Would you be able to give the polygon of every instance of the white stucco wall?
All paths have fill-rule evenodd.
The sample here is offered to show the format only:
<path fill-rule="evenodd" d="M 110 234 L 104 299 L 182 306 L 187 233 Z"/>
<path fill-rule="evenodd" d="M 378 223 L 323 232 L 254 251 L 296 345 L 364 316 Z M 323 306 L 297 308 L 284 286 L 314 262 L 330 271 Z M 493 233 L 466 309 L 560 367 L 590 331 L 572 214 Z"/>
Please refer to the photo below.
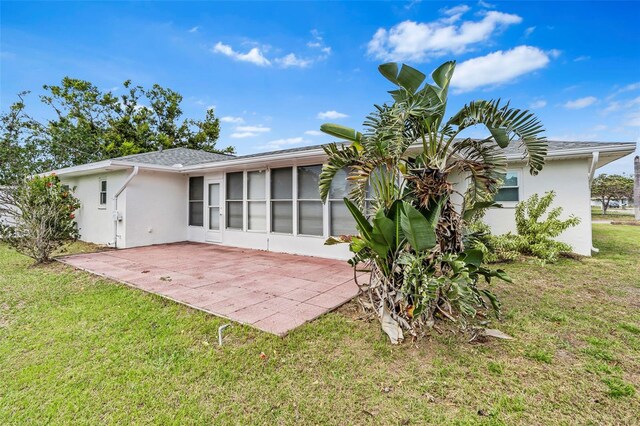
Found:
<path fill-rule="evenodd" d="M 75 188 L 75 195 L 80 201 L 82 207 L 75 213 L 80 232 L 80 240 L 103 245 L 113 245 L 114 236 L 113 221 L 113 195 L 122 185 L 129 173 L 125 170 L 120 171 L 106 172 L 75 177 L 60 177 L 63 183 Z M 99 205 L 100 179 L 107 179 L 107 203 L 103 206 Z M 119 199 L 119 209 L 126 208 L 124 200 Z"/>
<path fill-rule="evenodd" d="M 188 180 L 187 176 L 175 173 L 154 172 L 140 170 L 138 174 L 131 180 L 123 193 L 119 198 L 119 211 L 123 213 L 122 229 L 118 233 L 122 235 L 118 243 L 119 248 L 124 248 L 182 241 L 187 240 L 188 190 Z"/>
<path fill-rule="evenodd" d="M 140 170 L 120 196 L 118 202 L 118 209 L 122 215 L 122 220 L 118 225 L 118 248 L 124 248 L 182 241 L 207 242 L 205 227 L 188 226 L 188 175 L 179 173 L 155 172 Z M 524 200 L 535 193 L 542 194 L 553 189 L 557 194 L 554 206 L 563 206 L 565 218 L 572 214 L 581 218 L 581 224 L 567 231 L 559 238 L 572 246 L 577 254 L 590 255 L 591 245 L 590 193 L 588 183 L 589 159 L 548 161 L 543 171 L 537 176 L 531 176 L 525 163 L 510 164 L 509 171 L 519 171 L 520 200 Z M 76 196 L 81 200 L 82 206 L 77 214 L 82 240 L 102 244 L 112 245 L 114 240 L 113 217 L 113 195 L 122 185 L 130 173 L 131 169 L 64 179 L 64 182 L 77 187 Z M 347 245 L 325 246 L 324 242 L 329 233 L 328 205 L 323 207 L 324 227 L 324 236 L 320 237 L 222 229 L 222 244 L 233 246 L 342 259 L 351 257 Z M 515 230 L 514 203 L 504 203 L 503 209 L 492 209 L 487 212 L 485 220 L 497 235 Z M 100 178 L 106 178 L 108 182 L 107 204 L 105 209 L 98 204 Z M 219 180 L 224 193 L 225 171 L 238 171 L 234 169 L 190 175 Z M 289 162 L 280 162 L 277 167 L 296 165 Z M 460 191 L 464 191 L 464 184 L 455 186 Z M 254 170 L 267 166 L 262 165 L 246 169 Z"/>
<path fill-rule="evenodd" d="M 548 161 L 541 172 L 536 176 L 532 176 L 525 164 L 512 164 L 508 167 L 508 171 L 518 171 L 520 176 L 520 200 L 525 200 L 535 193 L 541 195 L 552 190 L 557 193 L 552 208 L 558 206 L 563 208 L 562 220 L 573 214 L 582 220 L 578 226 L 568 229 L 558 239 L 571 245 L 576 253 L 587 256 L 591 254 L 592 241 L 590 195 L 588 175 L 590 163 L 588 159 L 577 159 L 573 160 L 564 160 Z M 503 203 L 503 209 L 490 209 L 484 219 L 495 234 L 502 234 L 516 231 L 514 211 L 515 203 Z"/>

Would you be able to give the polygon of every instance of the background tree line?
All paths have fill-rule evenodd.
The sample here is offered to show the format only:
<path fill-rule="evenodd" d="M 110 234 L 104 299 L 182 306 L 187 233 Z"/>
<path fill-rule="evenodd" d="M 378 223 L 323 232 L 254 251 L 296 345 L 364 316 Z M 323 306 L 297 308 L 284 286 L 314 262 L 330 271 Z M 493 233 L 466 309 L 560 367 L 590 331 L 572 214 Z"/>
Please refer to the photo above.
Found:
<path fill-rule="evenodd" d="M 29 91 L 19 93 L 17 101 L 0 115 L 0 185 L 6 185 L 25 175 L 127 155 L 177 147 L 184 147 L 212 152 L 229 154 L 234 153 L 234 148 L 230 146 L 220 149 L 216 147 L 220 129 L 219 120 L 210 108 L 202 119 L 184 118 L 180 105 L 183 99 L 182 95 L 168 88 L 155 84 L 149 89 L 134 85 L 128 80 L 123 83 L 125 94 L 117 96 L 109 91 L 102 91 L 93 84 L 83 80 L 65 77 L 59 85 L 43 85 L 44 93 L 37 98 L 45 110 L 46 120 L 39 120 L 28 114 L 26 100 Z"/>

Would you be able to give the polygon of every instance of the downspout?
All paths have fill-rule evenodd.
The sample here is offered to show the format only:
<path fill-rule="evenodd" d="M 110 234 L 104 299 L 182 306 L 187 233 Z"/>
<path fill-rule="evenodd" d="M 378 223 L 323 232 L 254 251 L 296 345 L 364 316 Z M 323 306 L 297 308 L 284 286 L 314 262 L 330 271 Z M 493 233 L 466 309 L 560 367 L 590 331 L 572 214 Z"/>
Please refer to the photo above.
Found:
<path fill-rule="evenodd" d="M 589 177 L 588 181 L 589 185 L 589 190 L 591 190 L 592 183 L 599 159 L 599 153 L 600 152 L 596 151 L 592 153 L 592 160 L 589 172 Z M 592 246 L 590 250 L 594 253 L 598 253 L 599 249 Z M 589 197 L 589 208 L 591 211 L 591 197 Z M 589 216 L 591 219 L 591 214 Z"/>
<path fill-rule="evenodd" d="M 124 191 L 132 179 L 137 175 L 139 170 L 139 166 L 134 166 L 134 167 L 131 173 L 126 179 L 122 186 L 119 189 L 113 196 L 114 206 L 113 216 L 114 222 L 114 242 L 113 244 L 114 248 L 117 248 L 117 228 L 120 217 L 118 210 L 118 198 L 120 194 Z"/>

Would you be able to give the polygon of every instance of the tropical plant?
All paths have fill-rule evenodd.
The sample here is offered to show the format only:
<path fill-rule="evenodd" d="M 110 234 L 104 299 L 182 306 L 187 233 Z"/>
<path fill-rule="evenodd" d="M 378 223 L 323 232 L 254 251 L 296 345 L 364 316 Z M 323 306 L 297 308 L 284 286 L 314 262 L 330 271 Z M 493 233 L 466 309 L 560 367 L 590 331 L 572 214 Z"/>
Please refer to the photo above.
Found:
<path fill-rule="evenodd" d="M 487 262 L 511 261 L 520 255 L 533 256 L 544 263 L 548 262 L 552 263 L 556 261 L 561 254 L 572 252 L 572 247 L 565 243 L 555 240 L 563 231 L 580 223 L 580 219 L 572 215 L 566 220 L 560 220 L 563 209 L 559 206 L 548 211 L 555 198 L 555 193 L 551 191 L 546 193 L 541 197 L 536 193 L 526 200 L 518 203 L 515 210 L 516 234 L 510 233 L 499 235 L 492 235 L 488 226 L 480 221 L 469 224 L 466 239 L 468 247 L 482 252 Z"/>
<path fill-rule="evenodd" d="M 72 195 L 72 189 L 62 184 L 57 176 L 52 174 L 47 176 L 38 176 L 24 179 L 22 183 L 15 187 L 4 187 L 0 193 L 0 205 L 5 209 L 0 225 L 0 239 L 19 252 L 31 257 L 40 263 L 49 261 L 53 253 L 69 242 L 79 237 L 79 232 L 75 218 L 75 211 L 80 208 L 80 202 Z"/>
<path fill-rule="evenodd" d="M 455 68 L 455 62 L 445 62 L 432 73 L 434 84 L 424 84 L 426 75 L 410 66 L 387 63 L 379 67 L 380 73 L 397 87 L 390 92 L 394 103 L 375 106 L 375 110 L 364 122 L 364 133 L 336 124 L 323 124 L 321 131 L 348 142 L 343 144 L 329 144 L 324 149 L 329 158 L 320 175 L 320 190 L 323 201 L 327 199 L 333 177 L 346 167 L 352 187 L 346 203 L 356 222 L 359 235 L 329 239 L 328 243 L 348 242 L 354 255 L 350 264 L 370 271 L 370 280 L 361 286 L 368 308 L 376 311 L 392 341 L 402 339 L 401 329 L 415 336 L 422 327 L 432 325 L 436 318 L 461 319 L 474 316 L 477 309 L 488 305 L 499 307 L 494 295 L 470 288 L 477 287 L 478 275 L 506 277 L 502 272 L 480 269 L 481 252 L 465 251 L 463 243 L 463 222 L 491 204 L 506 169 L 505 148 L 517 139 L 533 175 L 543 168 L 547 147 L 541 124 L 532 113 L 501 104 L 499 100 L 470 102 L 449 119 L 445 118 L 449 85 Z M 460 138 L 461 132 L 476 125 L 484 125 L 490 135 L 482 139 Z M 456 201 L 455 176 L 463 176 L 468 186 L 462 198 Z M 407 270 L 418 271 L 406 275 Z"/>
<path fill-rule="evenodd" d="M 561 253 L 571 252 L 572 247 L 565 243 L 553 240 L 568 228 L 576 226 L 580 223 L 580 218 L 571 215 L 567 220 L 560 220 L 563 209 L 559 206 L 548 211 L 555 197 L 555 192 L 551 191 L 546 193 L 541 197 L 536 193 L 526 200 L 519 203 L 516 207 L 515 213 L 516 227 L 518 235 L 518 249 L 520 253 L 534 256 L 545 261 L 554 262 Z"/>

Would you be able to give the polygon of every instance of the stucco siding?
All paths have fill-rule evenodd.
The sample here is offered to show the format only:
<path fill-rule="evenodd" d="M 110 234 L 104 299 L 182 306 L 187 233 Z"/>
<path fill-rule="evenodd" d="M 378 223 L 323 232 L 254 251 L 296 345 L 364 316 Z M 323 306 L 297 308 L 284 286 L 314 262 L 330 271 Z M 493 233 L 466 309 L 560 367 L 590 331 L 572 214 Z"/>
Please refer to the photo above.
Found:
<path fill-rule="evenodd" d="M 75 213 L 80 232 L 80 240 L 103 245 L 113 245 L 114 236 L 113 221 L 113 196 L 125 181 L 128 172 L 124 170 L 66 178 L 60 178 L 63 183 L 75 188 L 75 195 L 80 201 L 81 205 L 79 210 Z M 100 179 L 107 179 L 107 196 L 105 205 L 99 205 Z M 125 206 L 119 204 L 120 208 Z"/>
<path fill-rule="evenodd" d="M 525 200 L 536 193 L 541 195 L 552 190 L 557 194 L 552 207 L 563 207 L 563 213 L 561 218 L 565 219 L 572 215 L 579 217 L 582 221 L 578 226 L 568 229 L 558 239 L 571 245 L 576 253 L 587 256 L 591 254 L 592 240 L 590 200 L 590 191 L 588 177 L 590 162 L 586 159 L 578 159 L 574 160 L 552 161 L 547 162 L 543 170 L 536 176 L 532 176 L 525 164 L 513 164 L 509 165 L 509 171 L 518 171 L 520 178 L 520 200 Z M 515 203 L 504 202 L 502 209 L 489 209 L 484 219 L 495 234 L 502 234 L 516 231 L 514 210 Z"/>
<path fill-rule="evenodd" d="M 141 170 L 130 182 L 121 197 L 127 204 L 121 208 L 119 199 L 119 209 L 123 214 L 123 220 L 124 234 L 117 245 L 122 248 L 183 241 L 187 240 L 188 192 L 188 179 L 185 175 L 170 173 L 143 171 Z"/>

